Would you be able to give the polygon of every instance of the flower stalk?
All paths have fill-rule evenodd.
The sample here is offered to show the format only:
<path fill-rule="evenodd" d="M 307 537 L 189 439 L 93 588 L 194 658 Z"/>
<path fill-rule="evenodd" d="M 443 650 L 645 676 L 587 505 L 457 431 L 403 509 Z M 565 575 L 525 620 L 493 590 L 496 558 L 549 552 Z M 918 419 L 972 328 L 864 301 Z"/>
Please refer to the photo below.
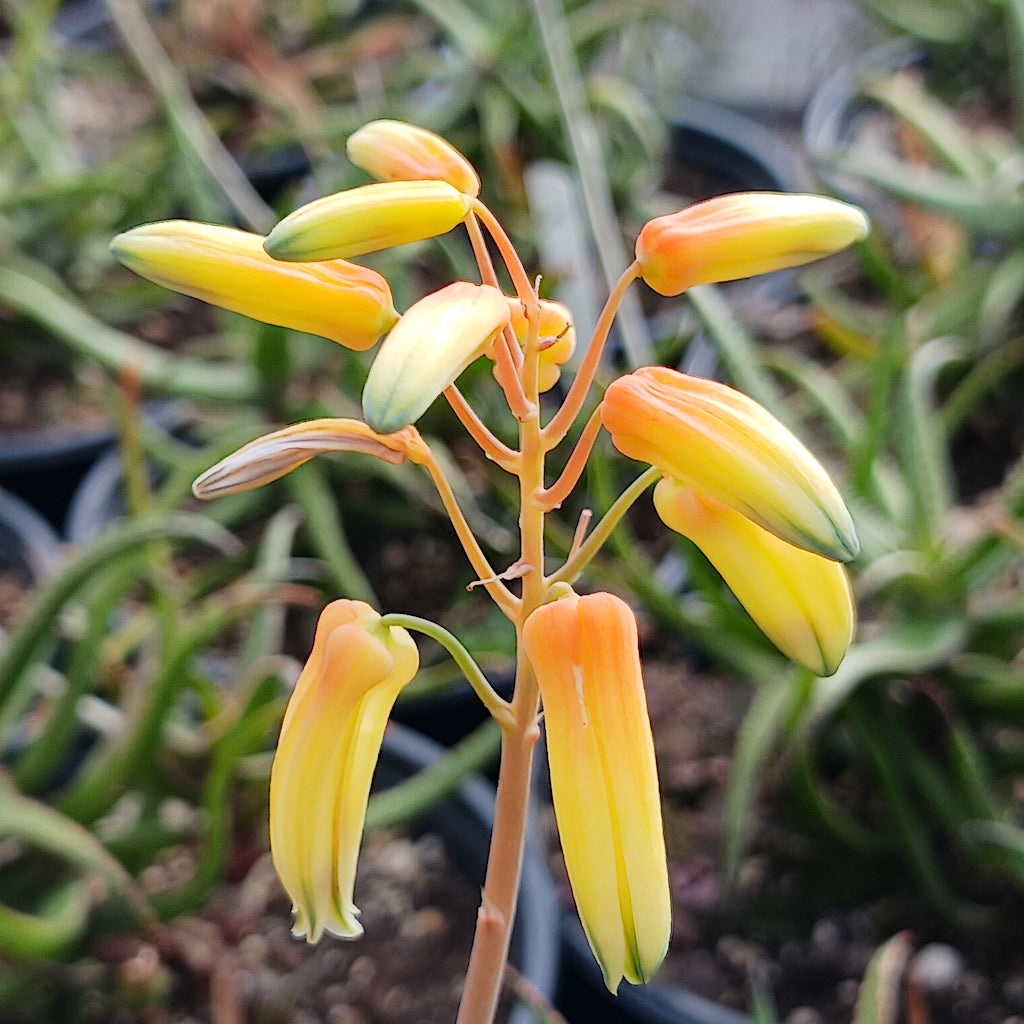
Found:
<path fill-rule="evenodd" d="M 813 258 L 853 241 L 864 220 L 853 208 L 755 197 L 723 205 L 729 216 L 680 215 L 649 224 L 638 239 L 637 258 L 615 282 L 568 391 L 544 424 L 539 396 L 554 385 L 576 342 L 571 312 L 541 297 L 500 221 L 477 197 L 480 182 L 469 163 L 444 140 L 414 126 L 388 121 L 366 125 L 348 145 L 353 161 L 381 180 L 305 205 L 273 228 L 256 254 L 251 239 L 204 229 L 198 236 L 229 244 L 217 300 L 265 314 L 274 288 L 287 300 L 298 286 L 329 287 L 321 269 L 364 280 L 337 261 L 466 226 L 481 283 L 457 282 L 423 297 L 390 325 L 365 379 L 362 420 L 318 420 L 277 430 L 230 455 L 196 480 L 195 492 L 202 499 L 262 485 L 320 454 L 366 453 L 393 464 L 409 461 L 427 472 L 480 585 L 515 632 L 517 663 L 512 700 L 498 697 L 462 643 L 436 623 L 396 611 L 383 615 L 359 601 L 337 600 L 325 608 L 314 645 L 285 715 L 271 783 L 271 835 L 275 863 L 296 905 L 298 934 L 359 933 L 351 887 L 370 774 L 390 705 L 417 670 L 409 628 L 433 638 L 452 656 L 501 730 L 494 830 L 458 1024 L 490 1024 L 498 1003 L 516 907 L 529 807 L 532 760 L 545 712 L 553 793 L 567 867 L 584 927 L 612 992 L 623 978 L 642 983 L 655 973 L 668 942 L 670 913 L 656 771 L 633 611 L 613 594 L 574 594 L 570 590 L 633 503 L 658 480 L 665 522 L 718 553 L 736 536 L 790 598 L 784 623 L 734 560 L 720 559 L 723 575 L 786 652 L 833 671 L 848 645 L 854 620 L 839 561 L 856 552 L 856 537 L 839 493 L 810 453 L 761 406 L 731 390 L 650 366 L 615 382 L 592 408 L 557 480 L 547 484 L 547 455 L 564 441 L 591 399 L 597 369 L 619 307 L 637 279 L 675 289 L 705 250 L 701 281 Z M 519 550 L 512 564 L 498 572 L 475 535 L 437 458 L 414 424 L 441 394 L 485 456 L 517 479 Z M 604 427 L 621 453 L 651 464 L 614 501 L 586 538 L 581 529 L 562 565 L 547 566 L 546 519 L 578 486 Z M 501 441 L 456 383 L 463 370 L 487 356 L 519 434 L 515 447 Z M 152 276 L 174 287 L 195 287 L 195 256 L 170 245 Z M 484 234 L 490 235 L 515 293 L 503 295 Z M 390 320 L 389 292 L 382 296 L 366 331 Z"/>

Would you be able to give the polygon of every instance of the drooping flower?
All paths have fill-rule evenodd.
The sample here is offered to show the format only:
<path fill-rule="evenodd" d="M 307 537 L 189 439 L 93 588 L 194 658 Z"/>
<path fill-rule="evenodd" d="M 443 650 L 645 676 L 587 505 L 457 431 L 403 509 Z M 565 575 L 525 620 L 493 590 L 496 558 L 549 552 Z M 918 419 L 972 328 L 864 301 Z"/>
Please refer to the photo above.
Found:
<path fill-rule="evenodd" d="M 346 149 L 350 161 L 379 181 L 438 180 L 445 181 L 464 194 L 475 197 L 479 195 L 481 181 L 469 161 L 445 139 L 426 129 L 402 121 L 383 119 L 369 122 L 347 138 Z"/>
<path fill-rule="evenodd" d="M 855 610 L 847 572 L 841 564 L 785 542 L 728 506 L 666 477 L 656 485 L 653 498 L 659 516 L 670 528 L 692 540 L 707 557 L 761 630 L 784 654 L 822 677 L 835 673 L 852 640 L 855 622 Z"/>
<path fill-rule="evenodd" d="M 609 990 L 616 991 L 623 977 L 634 983 L 648 982 L 664 957 L 669 937 L 671 911 L 657 774 L 639 657 L 636 621 L 627 604 L 611 594 L 597 593 L 579 597 L 573 594 L 538 607 L 527 619 L 523 632 L 525 650 L 537 678 L 543 707 L 553 802 L 566 867 L 580 918 Z"/>
<path fill-rule="evenodd" d="M 822 196 L 763 192 L 751 192 L 717 196 L 646 223 L 636 240 L 635 253 L 645 283 L 664 296 L 677 295 L 697 284 L 735 280 L 806 263 L 840 250 L 868 235 L 868 222 L 861 209 Z"/>
<path fill-rule="evenodd" d="M 337 600 L 326 606 L 318 622 L 313 648 L 288 703 L 272 767 L 270 787 L 270 842 L 275 868 L 293 904 L 296 917 L 293 933 L 314 943 L 326 932 L 351 939 L 363 933 L 352 897 L 355 873 L 371 781 L 390 711 L 400 691 L 417 674 L 418 654 L 414 641 L 403 628 L 382 626 L 379 615 L 363 601 Z"/>
<path fill-rule="evenodd" d="M 570 311 L 562 304 L 552 300 L 540 299 L 538 367 L 538 390 L 542 393 L 551 389 L 559 380 L 562 365 L 572 357 L 576 345 L 575 331 Z M 521 301 L 516 297 L 507 295 L 510 313 L 510 326 L 520 346 L 525 346 L 528 332 L 528 320 Z M 496 362 L 493 368 L 494 377 L 504 386 L 508 384 L 501 377 L 501 363 Z"/>
<path fill-rule="evenodd" d="M 385 435 L 413 423 L 471 362 L 481 356 L 509 319 L 508 303 L 499 290 L 487 285 L 456 282 L 422 298 L 406 312 L 382 344 L 368 373 L 362 396 L 363 413 L 367 423 Z"/>
<path fill-rule="evenodd" d="M 408 459 L 416 463 L 421 461 L 426 448 L 418 432 L 412 427 L 382 436 L 359 420 L 340 418 L 324 418 L 296 424 L 257 438 L 208 469 L 195 480 L 192 489 L 195 497 L 206 500 L 258 487 L 277 479 L 318 455 L 341 452 L 354 452 L 371 455 L 396 466 Z"/>
<path fill-rule="evenodd" d="M 417 180 L 374 183 L 336 193 L 313 201 L 292 212 L 275 226 L 265 240 L 265 249 L 276 260 L 309 261 L 339 258 L 345 259 L 383 249 L 445 234 L 462 222 L 474 200 L 446 182 L 435 180 Z"/>
<path fill-rule="evenodd" d="M 615 380 L 606 391 L 600 412 L 616 448 L 626 456 L 657 466 L 666 475 L 728 506 L 787 542 L 839 561 L 849 561 L 860 549 L 852 520 L 840 493 L 822 466 L 796 437 L 758 403 L 729 386 L 664 367 L 644 367 Z"/>
<path fill-rule="evenodd" d="M 283 263 L 273 259 L 264 251 L 262 236 L 230 227 L 184 221 L 166 221 L 142 225 L 118 235 L 110 242 L 114 255 L 135 273 L 165 287 L 264 322 L 324 336 L 350 349 L 362 351 L 372 347 L 399 319 L 386 279 L 371 269 L 340 260 L 311 263 Z"/>

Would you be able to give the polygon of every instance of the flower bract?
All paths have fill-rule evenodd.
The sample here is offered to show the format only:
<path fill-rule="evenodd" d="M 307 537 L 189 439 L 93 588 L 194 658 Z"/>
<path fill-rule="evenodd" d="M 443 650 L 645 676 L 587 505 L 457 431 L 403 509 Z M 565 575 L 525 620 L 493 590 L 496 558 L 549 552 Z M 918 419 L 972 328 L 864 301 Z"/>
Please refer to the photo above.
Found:
<path fill-rule="evenodd" d="M 536 676 L 542 700 L 554 807 L 565 863 L 580 918 L 609 990 L 615 992 L 623 977 L 635 984 L 648 981 L 664 957 L 668 943 L 671 912 L 657 773 L 639 657 L 636 621 L 629 607 L 613 594 L 597 593 L 579 597 L 574 594 L 540 606 L 528 617 L 523 632 L 525 649 Z"/>
<path fill-rule="evenodd" d="M 270 776 L 270 841 L 275 868 L 294 906 L 296 917 L 293 933 L 315 943 L 325 931 L 346 939 L 363 933 L 352 897 L 355 872 L 371 782 L 390 711 L 401 689 L 411 681 L 419 667 L 416 645 L 405 629 L 382 626 L 378 613 L 361 601 L 339 600 L 327 605 L 320 617 L 311 654 L 289 699 Z"/>

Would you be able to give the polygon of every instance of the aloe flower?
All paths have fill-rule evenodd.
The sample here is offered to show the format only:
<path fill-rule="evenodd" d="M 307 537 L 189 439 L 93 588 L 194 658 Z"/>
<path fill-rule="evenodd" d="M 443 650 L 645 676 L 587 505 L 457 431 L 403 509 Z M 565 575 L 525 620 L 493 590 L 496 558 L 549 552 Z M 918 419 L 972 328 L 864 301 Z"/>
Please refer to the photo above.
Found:
<path fill-rule="evenodd" d="M 365 125 L 350 136 L 346 143 L 347 154 L 352 163 L 380 181 L 413 180 L 444 180 L 464 194 L 476 197 L 480 190 L 480 179 L 469 161 L 446 140 L 427 129 L 396 120 L 376 120 Z"/>
<path fill-rule="evenodd" d="M 362 351 L 372 347 L 399 319 L 386 279 L 371 269 L 340 260 L 311 263 L 285 263 L 272 259 L 263 249 L 263 236 L 229 227 L 183 221 L 164 221 L 139 226 L 113 238 L 110 250 L 126 266 L 144 278 L 168 288 L 264 322 L 324 336 L 350 349 Z"/>
<path fill-rule="evenodd" d="M 266 251 L 276 260 L 304 261 L 351 257 L 444 234 L 463 222 L 474 200 L 446 182 L 437 180 L 418 180 L 375 183 L 347 190 L 312 201 L 287 216 L 273 228 L 264 243 Z"/>
<path fill-rule="evenodd" d="M 860 550 L 852 519 L 833 481 L 802 443 L 758 403 L 729 386 L 662 367 L 644 367 L 611 383 L 601 405 L 602 420 L 616 448 L 626 456 L 657 466 L 665 475 L 728 506 L 789 543 L 838 561 L 849 561 Z"/>
<path fill-rule="evenodd" d="M 576 339 L 571 314 L 567 307 L 553 300 L 539 299 L 540 313 L 538 328 L 539 347 L 538 354 L 538 388 L 541 393 L 551 390 L 559 379 L 562 365 L 571 358 L 575 350 Z M 516 339 L 521 346 L 525 346 L 528 333 L 528 321 L 521 302 L 517 297 L 507 296 L 510 313 L 510 326 Z M 501 364 L 496 362 L 493 371 L 495 377 L 504 387 L 509 383 L 501 379 Z"/>
<path fill-rule="evenodd" d="M 276 480 L 319 454 L 353 452 L 371 455 L 396 466 L 408 459 L 415 463 L 421 461 L 426 448 L 417 431 L 412 427 L 381 436 L 361 421 L 342 418 L 323 418 L 293 425 L 255 439 L 202 473 L 193 483 L 193 495 L 205 500 L 255 488 Z"/>
<path fill-rule="evenodd" d="M 671 911 L 656 765 L 640 665 L 636 621 L 630 609 L 621 599 L 604 592 L 579 597 L 574 594 L 538 607 L 527 619 L 523 631 L 524 647 L 537 679 L 543 706 L 553 803 L 566 866 L 580 918 L 608 988 L 614 993 L 623 977 L 636 984 L 648 981 L 664 957 L 669 939 Z"/>
<path fill-rule="evenodd" d="M 786 655 L 821 677 L 835 673 L 853 638 L 855 612 L 849 580 L 843 565 L 787 543 L 724 504 L 665 477 L 655 487 L 654 503 L 659 516 L 669 527 L 693 541 L 707 557 L 765 635 Z"/>
<path fill-rule="evenodd" d="M 490 286 L 456 282 L 422 298 L 407 311 L 381 345 L 368 374 L 362 397 L 363 417 L 377 431 L 386 434 L 413 423 L 471 362 L 482 355 L 509 319 L 508 303 L 500 291 Z"/>
<path fill-rule="evenodd" d="M 399 693 L 414 677 L 419 666 L 416 644 L 403 628 L 381 626 L 380 617 L 367 603 L 339 599 L 326 606 L 320 617 L 311 654 L 288 702 L 271 771 L 270 794 L 270 838 L 273 863 L 297 914 L 293 933 L 315 943 L 325 931 L 344 938 L 355 938 L 363 932 L 353 900 L 354 877 L 371 781 L 389 714 Z"/>
<path fill-rule="evenodd" d="M 862 210 L 822 196 L 763 192 L 720 195 L 646 223 L 635 243 L 635 254 L 645 283 L 664 296 L 677 295 L 697 284 L 735 280 L 806 263 L 844 248 L 868 235 L 868 222 Z"/>

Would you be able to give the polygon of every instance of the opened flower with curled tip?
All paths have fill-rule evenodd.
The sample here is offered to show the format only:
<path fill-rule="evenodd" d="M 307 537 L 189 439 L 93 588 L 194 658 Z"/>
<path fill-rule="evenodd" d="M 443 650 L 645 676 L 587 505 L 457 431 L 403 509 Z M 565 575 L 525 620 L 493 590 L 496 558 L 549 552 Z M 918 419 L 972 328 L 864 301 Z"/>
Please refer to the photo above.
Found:
<path fill-rule="evenodd" d="M 634 614 L 623 598 L 571 589 L 634 501 L 654 483 L 654 505 L 665 524 L 699 546 L 768 637 L 789 657 L 820 675 L 834 672 L 852 640 L 855 612 L 843 563 L 858 552 L 857 532 L 836 486 L 802 443 L 756 403 L 732 388 L 662 367 L 644 367 L 613 381 L 589 419 L 584 416 L 618 306 L 628 288 L 640 279 L 662 294 L 808 262 L 863 238 L 868 226 L 859 209 L 821 197 L 753 193 L 713 199 L 647 223 L 636 240 L 635 259 L 613 287 L 590 339 L 577 338 L 570 310 L 541 294 L 498 219 L 481 200 L 476 170 L 446 140 L 417 126 L 389 120 L 368 123 L 348 140 L 349 159 L 378 180 L 313 201 L 287 215 L 265 238 L 229 228 L 175 221 L 142 226 L 115 238 L 114 251 L 131 269 L 161 284 L 267 322 L 326 336 L 355 351 L 376 348 L 361 392 L 361 418 L 325 417 L 274 429 L 218 462 L 194 482 L 196 496 L 208 499 L 270 483 L 316 456 L 367 455 L 429 476 L 481 588 L 508 621 L 519 654 L 512 700 L 497 695 L 468 651 L 438 623 L 344 599 L 327 605 L 282 724 L 271 780 L 270 826 L 273 860 L 296 909 L 296 932 L 314 941 L 325 931 L 351 938 L 360 932 L 351 888 L 372 770 L 391 705 L 419 664 L 410 629 L 428 636 L 449 653 L 500 727 L 502 748 L 494 835 L 458 1024 L 489 1024 L 495 1011 L 514 918 L 526 824 L 533 748 L 544 722 L 557 826 L 578 912 L 609 989 L 650 980 L 664 956 L 672 926 L 656 772 Z M 441 395 L 482 454 L 515 482 L 519 544 L 506 567 L 495 567 L 476 535 L 437 452 L 415 425 Z M 452 282 L 418 299 L 399 316 L 384 278 L 352 261 L 376 250 L 424 241 L 457 229 L 467 232 L 480 280 Z M 546 522 L 579 484 L 604 429 L 620 454 L 650 464 L 588 532 L 583 518 L 566 558 L 556 565 L 547 549 Z M 509 413 L 500 430 L 484 422 L 458 378 L 481 357 L 491 361 L 495 389 Z M 549 480 L 548 455 L 574 437 L 557 478 Z M 554 389 L 561 373 L 572 370 L 567 388 Z"/>

